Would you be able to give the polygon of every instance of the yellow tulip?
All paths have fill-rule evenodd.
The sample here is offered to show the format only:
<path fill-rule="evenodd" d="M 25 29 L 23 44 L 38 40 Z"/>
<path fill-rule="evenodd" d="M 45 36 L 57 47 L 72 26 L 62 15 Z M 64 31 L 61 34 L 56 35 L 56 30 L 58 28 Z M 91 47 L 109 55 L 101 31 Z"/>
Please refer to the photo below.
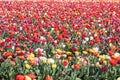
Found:
<path fill-rule="evenodd" d="M 78 59 L 77 64 L 80 64 L 82 62 L 79 60 Z"/>
<path fill-rule="evenodd" d="M 71 47 L 71 43 L 69 42 L 67 42 L 68 49 L 69 48 Z"/>
<path fill-rule="evenodd" d="M 30 52 L 27 52 L 27 54 L 30 54 Z"/>
<path fill-rule="evenodd" d="M 57 54 L 58 53 L 62 53 L 62 50 L 58 49 L 56 49 Z"/>
<path fill-rule="evenodd" d="M 46 60 L 42 60 L 43 63 L 46 63 L 48 61 Z"/>
<path fill-rule="evenodd" d="M 106 66 L 107 65 L 107 61 L 105 60 L 103 60 L 103 62 Z"/>
<path fill-rule="evenodd" d="M 75 55 L 78 56 L 79 54 L 79 52 L 77 51 L 75 51 Z"/>
<path fill-rule="evenodd" d="M 101 60 L 105 60 L 106 59 L 104 55 L 99 55 L 99 57 Z"/>
<path fill-rule="evenodd" d="M 29 69 L 32 67 L 28 64 L 25 64 L 25 66 L 28 70 Z"/>
<path fill-rule="evenodd" d="M 88 54 L 88 52 L 87 51 L 83 51 L 83 54 Z"/>
<path fill-rule="evenodd" d="M 56 52 L 57 51 L 52 51 L 52 54 L 55 54 Z"/>
<path fill-rule="evenodd" d="M 117 80 L 120 80 L 120 77 L 118 77 Z"/>
<path fill-rule="evenodd" d="M 29 57 L 28 56 L 27 60 L 31 61 L 35 59 L 31 57 Z"/>
<path fill-rule="evenodd" d="M 11 56 L 7 57 L 10 59 L 13 57 Z"/>
<path fill-rule="evenodd" d="M 89 52 L 94 53 L 95 51 L 93 49 L 89 49 Z"/>
<path fill-rule="evenodd" d="M 100 62 L 97 62 L 96 65 L 96 67 L 100 67 L 101 68 L 103 66 L 98 63 Z"/>
<path fill-rule="evenodd" d="M 30 57 L 34 58 L 36 56 L 32 53 L 31 52 Z"/>
<path fill-rule="evenodd" d="M 72 53 L 73 52 L 68 52 L 70 51 L 66 52 L 66 55 L 71 55 Z"/>
<path fill-rule="evenodd" d="M 52 64 L 52 68 L 54 69 L 58 66 L 56 64 Z"/>

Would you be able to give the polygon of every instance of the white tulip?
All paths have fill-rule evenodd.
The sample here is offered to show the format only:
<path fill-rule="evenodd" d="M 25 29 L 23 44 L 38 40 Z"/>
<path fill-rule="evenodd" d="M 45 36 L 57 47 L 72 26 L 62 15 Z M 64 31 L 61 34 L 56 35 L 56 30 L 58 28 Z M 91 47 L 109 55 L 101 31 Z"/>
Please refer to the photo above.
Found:
<path fill-rule="evenodd" d="M 93 40 L 93 36 L 90 36 L 90 40 Z"/>
<path fill-rule="evenodd" d="M 84 39 L 87 41 L 89 41 L 89 38 L 87 37 Z"/>
<path fill-rule="evenodd" d="M 120 56 L 120 53 L 116 52 L 114 55 L 116 56 Z"/>
<path fill-rule="evenodd" d="M 46 60 L 49 62 L 47 63 L 51 64 L 55 63 L 55 60 L 51 58 L 50 58 Z"/>
<path fill-rule="evenodd" d="M 38 48 L 34 50 L 36 51 L 34 52 L 38 52 L 39 49 L 42 53 L 43 49 L 39 48 Z"/>
<path fill-rule="evenodd" d="M 97 52 L 99 51 L 99 48 L 98 47 L 94 47 L 93 50 Z"/>

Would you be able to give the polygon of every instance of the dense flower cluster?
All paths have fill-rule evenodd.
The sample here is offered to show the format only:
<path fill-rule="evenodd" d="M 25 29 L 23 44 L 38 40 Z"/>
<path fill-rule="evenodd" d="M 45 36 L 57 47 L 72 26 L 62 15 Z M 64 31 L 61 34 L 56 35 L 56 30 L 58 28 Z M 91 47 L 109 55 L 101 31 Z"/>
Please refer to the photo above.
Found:
<path fill-rule="evenodd" d="M 0 72 L 0 79 L 11 80 L 107 80 L 112 80 L 119 79 L 120 75 L 120 3 L 94 3 L 88 2 L 90 3 L 80 2 L 23 2 L 0 2 Z"/>

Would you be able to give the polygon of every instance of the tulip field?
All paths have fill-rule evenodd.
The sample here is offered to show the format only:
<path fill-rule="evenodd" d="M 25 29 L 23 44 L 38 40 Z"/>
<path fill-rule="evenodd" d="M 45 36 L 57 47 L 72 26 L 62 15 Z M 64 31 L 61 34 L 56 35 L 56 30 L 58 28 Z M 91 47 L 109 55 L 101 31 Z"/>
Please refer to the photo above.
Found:
<path fill-rule="evenodd" d="M 29 1 L 0 1 L 0 80 L 120 80 L 120 2 L 73 2 L 45 1 L 39 1 L 35 2 Z"/>

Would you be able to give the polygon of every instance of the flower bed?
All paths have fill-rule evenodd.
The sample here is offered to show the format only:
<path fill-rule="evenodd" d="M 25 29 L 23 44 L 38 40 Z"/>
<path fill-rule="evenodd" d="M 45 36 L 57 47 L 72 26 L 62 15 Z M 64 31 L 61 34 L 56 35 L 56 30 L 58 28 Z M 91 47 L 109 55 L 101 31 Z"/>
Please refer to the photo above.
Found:
<path fill-rule="evenodd" d="M 119 80 L 120 74 L 120 9 L 120 3 L 96 3 L 88 2 L 90 3 L 80 2 L 73 2 L 75 3 L 67 2 L 11 2 L 0 2 L 0 72 L 0 80 L 58 80 L 115 80 Z"/>

